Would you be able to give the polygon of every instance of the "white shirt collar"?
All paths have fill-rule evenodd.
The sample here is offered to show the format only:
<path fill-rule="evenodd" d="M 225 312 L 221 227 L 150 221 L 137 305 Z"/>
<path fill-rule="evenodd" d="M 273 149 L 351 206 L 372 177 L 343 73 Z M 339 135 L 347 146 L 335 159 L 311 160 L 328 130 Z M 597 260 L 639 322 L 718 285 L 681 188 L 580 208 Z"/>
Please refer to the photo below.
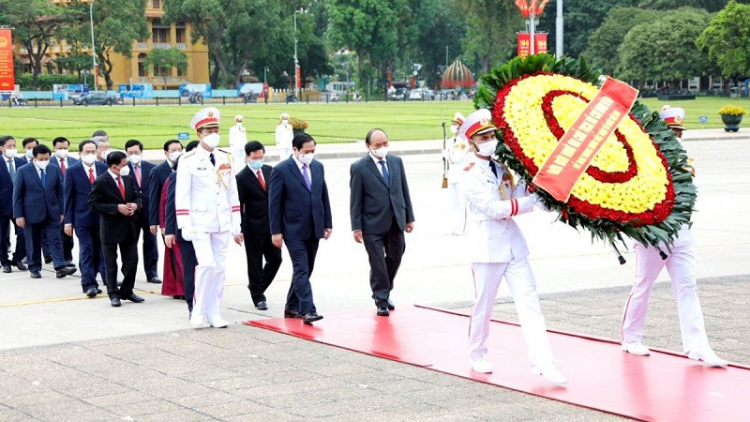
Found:
<path fill-rule="evenodd" d="M 387 165 L 387 156 L 381 159 L 376 157 L 370 152 L 368 150 L 368 155 L 372 158 L 376 165 L 379 165 L 379 161 L 385 161 Z"/>

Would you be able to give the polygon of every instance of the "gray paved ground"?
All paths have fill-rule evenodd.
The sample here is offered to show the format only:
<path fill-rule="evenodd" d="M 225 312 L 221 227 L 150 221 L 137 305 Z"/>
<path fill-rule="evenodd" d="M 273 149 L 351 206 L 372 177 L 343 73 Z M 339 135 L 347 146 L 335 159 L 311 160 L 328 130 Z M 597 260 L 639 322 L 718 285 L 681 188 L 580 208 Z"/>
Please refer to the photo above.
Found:
<path fill-rule="evenodd" d="M 4 351 L 0 353 L 0 421 L 52 421 L 56 422 L 119 421 L 379 421 L 617 421 L 626 419 L 520 393 L 252 327 L 236 324 L 224 330 L 212 329 L 188 330 Z M 725 277 L 700 281 L 700 293 L 710 339 L 718 354 L 737 363 L 750 364 L 750 277 Z M 623 303 L 629 292 L 624 287 L 544 295 L 541 302 L 550 328 L 617 339 Z M 647 345 L 674 350 L 681 350 L 675 303 L 668 284 L 662 283 L 655 288 L 647 328 Z M 515 309 L 507 298 L 500 298 L 494 312 L 497 318 L 515 320 Z M 452 309 L 465 310 L 466 303 L 443 303 Z"/>

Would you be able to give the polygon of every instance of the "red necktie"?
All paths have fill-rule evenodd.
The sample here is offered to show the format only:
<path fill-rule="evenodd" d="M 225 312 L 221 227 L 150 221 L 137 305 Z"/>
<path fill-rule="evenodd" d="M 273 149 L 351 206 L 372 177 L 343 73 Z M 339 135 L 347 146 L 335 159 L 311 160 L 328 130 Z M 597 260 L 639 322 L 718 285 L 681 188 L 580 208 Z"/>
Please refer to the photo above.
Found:
<path fill-rule="evenodd" d="M 95 180 L 94 174 L 93 167 L 89 169 L 89 179 L 91 184 L 93 184 Z"/>
<path fill-rule="evenodd" d="M 66 173 L 65 160 L 63 159 L 60 160 L 60 166 L 63 177 Z"/>
<path fill-rule="evenodd" d="M 125 190 L 124 186 L 122 182 L 122 178 L 118 176 L 117 181 L 118 187 L 122 197 L 124 200 L 126 199 Z"/>
<path fill-rule="evenodd" d="M 263 178 L 262 174 L 260 170 L 257 171 L 257 176 L 263 190 L 266 191 L 266 184 Z"/>
<path fill-rule="evenodd" d="M 141 176 L 139 164 L 134 166 L 136 178 L 139 188 L 141 185 Z"/>

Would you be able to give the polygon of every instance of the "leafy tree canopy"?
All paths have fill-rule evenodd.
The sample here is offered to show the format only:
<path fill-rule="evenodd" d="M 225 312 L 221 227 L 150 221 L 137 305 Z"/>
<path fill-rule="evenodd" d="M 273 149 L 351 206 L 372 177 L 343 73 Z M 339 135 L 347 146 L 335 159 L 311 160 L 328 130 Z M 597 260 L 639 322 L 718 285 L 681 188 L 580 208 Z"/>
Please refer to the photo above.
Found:
<path fill-rule="evenodd" d="M 748 46 L 750 42 L 750 6 L 741 4 L 731 0 L 724 9 L 713 17 L 709 25 L 697 39 L 696 44 L 701 48 L 706 50 L 710 59 L 717 63 L 723 76 L 746 75 L 750 74 L 750 50 Z"/>

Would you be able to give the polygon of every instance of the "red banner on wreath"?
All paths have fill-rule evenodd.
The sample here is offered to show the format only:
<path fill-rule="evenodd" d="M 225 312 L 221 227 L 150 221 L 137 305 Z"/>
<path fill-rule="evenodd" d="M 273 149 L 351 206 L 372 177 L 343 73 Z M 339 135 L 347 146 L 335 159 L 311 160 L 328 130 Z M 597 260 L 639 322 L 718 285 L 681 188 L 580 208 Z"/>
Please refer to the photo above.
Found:
<path fill-rule="evenodd" d="M 547 42 L 548 34 L 546 33 L 536 33 L 534 37 L 535 45 L 535 54 L 546 53 L 548 52 Z"/>
<path fill-rule="evenodd" d="M 530 33 L 517 33 L 517 44 L 518 42 L 517 53 L 518 57 L 524 58 L 530 55 L 530 50 L 531 44 L 530 37 Z"/>
<path fill-rule="evenodd" d="M 597 95 L 587 106 L 571 127 L 563 135 L 554 151 L 547 159 L 534 178 L 533 183 L 540 188 L 545 190 L 557 200 L 566 203 L 574 186 L 583 173 L 587 170 L 591 162 L 603 145 L 606 140 L 615 130 L 619 124 L 628 114 L 638 94 L 638 90 L 623 82 L 608 77 Z"/>
<path fill-rule="evenodd" d="M 12 35 L 10 29 L 0 29 L 0 91 L 13 91 L 15 87 L 14 74 L 13 51 Z"/>

